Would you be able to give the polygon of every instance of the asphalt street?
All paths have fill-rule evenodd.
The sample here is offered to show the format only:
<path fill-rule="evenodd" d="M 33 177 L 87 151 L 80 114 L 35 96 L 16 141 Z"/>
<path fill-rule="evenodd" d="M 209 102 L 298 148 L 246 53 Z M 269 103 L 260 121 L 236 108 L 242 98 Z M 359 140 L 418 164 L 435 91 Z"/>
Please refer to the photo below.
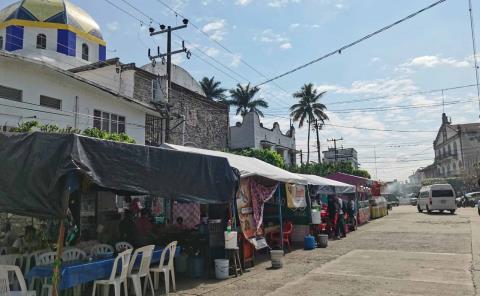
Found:
<path fill-rule="evenodd" d="M 330 241 L 327 249 L 317 249 L 312 251 L 296 250 L 286 255 L 284 268 L 277 270 L 268 269 L 271 263 L 267 261 L 257 265 L 242 276 L 223 281 L 216 280 L 178 283 L 177 295 L 347 295 L 475 295 L 480 292 L 480 218 L 476 208 L 459 208 L 455 214 L 418 214 L 414 206 L 401 206 L 393 209 L 388 216 L 368 223 L 339 241 Z"/>

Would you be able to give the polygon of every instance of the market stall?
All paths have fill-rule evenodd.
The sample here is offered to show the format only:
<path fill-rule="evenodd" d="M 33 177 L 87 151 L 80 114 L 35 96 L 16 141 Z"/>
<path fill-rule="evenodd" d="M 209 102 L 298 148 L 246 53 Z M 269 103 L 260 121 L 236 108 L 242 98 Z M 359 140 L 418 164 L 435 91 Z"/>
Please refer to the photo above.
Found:
<path fill-rule="evenodd" d="M 223 157 L 228 159 L 229 164 L 240 172 L 240 186 L 237 194 L 237 198 L 233 206 L 236 210 L 239 220 L 234 223 L 239 229 L 237 230 L 243 234 L 240 237 L 240 241 L 244 262 L 252 260 L 255 249 L 260 249 L 267 246 L 267 241 L 270 232 L 275 233 L 279 233 L 280 238 L 284 236 L 283 228 L 285 209 L 286 194 L 281 184 L 285 184 L 302 185 L 306 185 L 307 181 L 304 178 L 254 158 L 223 152 L 168 144 L 164 144 L 163 147 L 181 151 Z M 280 240 L 280 247 L 283 248 L 283 240 Z M 267 224 L 263 223 L 266 217 Z"/>
<path fill-rule="evenodd" d="M 96 139 L 73 134 L 59 134 L 35 132 L 18 134 L 0 133 L 0 162 L 2 166 L 0 173 L 0 212 L 36 217 L 58 221 L 58 240 L 56 245 L 57 259 L 61 255 L 64 243 L 82 241 L 81 222 L 71 216 L 80 216 L 86 212 L 94 212 L 92 222 L 96 227 L 96 232 L 105 236 L 114 234 L 104 230 L 112 223 L 122 224 L 129 216 L 139 215 L 135 211 L 145 207 L 146 203 L 153 207 L 161 207 L 157 199 L 171 200 L 175 202 L 193 202 L 213 205 L 229 203 L 233 200 L 238 186 L 238 175 L 225 158 L 210 155 L 190 153 L 140 145 L 120 143 Z M 155 225 L 150 233 L 153 241 L 147 243 L 165 244 L 175 237 L 165 239 L 167 231 Z M 80 237 L 75 238 L 75 228 L 80 226 Z M 129 210 L 119 222 L 126 204 Z M 188 224 L 177 228 L 177 233 L 184 228 L 189 228 Z M 151 217 L 160 221 L 166 217 Z M 189 232 L 187 236 L 193 237 L 195 233 Z M 58 273 L 62 267 L 55 265 Z M 145 202 L 140 206 L 141 198 Z M 137 232 L 133 228 L 130 233 Z"/>

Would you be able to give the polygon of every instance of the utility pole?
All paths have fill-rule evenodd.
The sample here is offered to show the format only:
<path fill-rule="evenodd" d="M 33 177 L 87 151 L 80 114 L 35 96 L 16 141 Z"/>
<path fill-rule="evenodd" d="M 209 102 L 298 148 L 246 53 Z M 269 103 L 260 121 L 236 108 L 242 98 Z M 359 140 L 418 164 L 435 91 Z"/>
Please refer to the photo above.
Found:
<path fill-rule="evenodd" d="M 303 152 L 304 151 L 300 150 L 300 160 L 302 166 L 303 164 Z"/>
<path fill-rule="evenodd" d="M 473 55 L 475 71 L 476 79 L 477 97 L 479 104 L 479 110 L 480 108 L 480 92 L 479 79 L 477 55 L 475 36 L 474 20 L 473 15 L 472 1 L 468 0 L 469 4 L 469 12 L 470 18 L 471 34 L 473 51 Z"/>
<path fill-rule="evenodd" d="M 321 150 L 319 138 L 319 129 L 322 129 L 323 124 L 319 124 L 318 121 L 318 119 L 315 119 L 314 127 L 316 130 L 317 144 L 318 162 L 320 164 L 322 163 L 321 158 Z"/>
<path fill-rule="evenodd" d="M 374 145 L 374 154 L 375 170 L 375 179 L 378 180 L 378 176 L 377 165 L 376 150 L 376 145 Z"/>
<path fill-rule="evenodd" d="M 339 138 L 327 139 L 328 142 L 334 142 L 334 154 L 335 152 L 334 156 L 335 164 L 337 163 L 337 141 L 343 141 L 343 137 Z"/>
<path fill-rule="evenodd" d="M 149 28 L 150 36 L 167 33 L 167 53 L 160 53 L 160 47 L 157 47 L 157 55 L 153 56 L 152 57 L 150 49 L 148 51 L 148 56 L 151 61 L 154 67 L 158 58 L 162 59 L 163 64 L 166 56 L 166 68 L 167 88 L 166 92 L 167 102 L 167 111 L 166 126 L 165 141 L 168 142 L 169 141 L 170 127 L 170 115 L 168 105 L 170 103 L 171 79 L 171 56 L 180 53 L 186 53 L 188 60 L 191 56 L 191 52 L 185 47 L 184 41 L 182 41 L 182 49 L 172 51 L 171 47 L 172 31 L 174 31 L 186 28 L 188 24 L 188 19 L 183 19 L 183 25 L 178 26 L 174 27 L 162 25 L 160 25 L 160 30 L 156 32 L 155 28 L 151 27 Z"/>

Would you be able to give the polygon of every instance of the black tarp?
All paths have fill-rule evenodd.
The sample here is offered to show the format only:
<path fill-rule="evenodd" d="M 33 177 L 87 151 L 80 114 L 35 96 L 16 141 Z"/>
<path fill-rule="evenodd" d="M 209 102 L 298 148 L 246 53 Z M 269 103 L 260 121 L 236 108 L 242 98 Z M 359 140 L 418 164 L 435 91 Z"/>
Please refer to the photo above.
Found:
<path fill-rule="evenodd" d="M 62 193 L 65 187 L 66 177 L 72 171 L 78 176 L 82 176 L 100 188 L 120 193 L 126 193 L 134 195 L 151 195 L 183 199 L 207 203 L 226 203 L 231 201 L 235 193 L 238 177 L 225 158 L 183 152 L 147 146 L 121 143 L 96 139 L 72 134 L 59 134 L 35 132 L 18 134 L 12 133 L 0 133 L 0 211 L 23 215 L 42 217 L 61 217 L 63 212 L 62 207 Z"/>

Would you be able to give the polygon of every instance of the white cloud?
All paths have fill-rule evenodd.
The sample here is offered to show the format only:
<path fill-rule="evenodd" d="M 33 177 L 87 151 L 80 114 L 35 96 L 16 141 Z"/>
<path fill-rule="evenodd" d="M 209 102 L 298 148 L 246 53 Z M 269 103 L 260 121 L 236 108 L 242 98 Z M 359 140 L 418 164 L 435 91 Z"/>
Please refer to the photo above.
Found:
<path fill-rule="evenodd" d="M 215 48 L 209 48 L 205 50 L 205 53 L 209 56 L 214 57 L 218 56 L 219 52 L 219 50 Z"/>
<path fill-rule="evenodd" d="M 107 29 L 112 32 L 114 32 L 118 30 L 119 28 L 119 22 L 115 21 L 111 22 L 110 22 L 106 24 Z"/>
<path fill-rule="evenodd" d="M 172 63 L 176 65 L 178 65 L 182 64 L 185 60 L 185 55 L 181 54 L 177 54 L 172 56 Z"/>
<path fill-rule="evenodd" d="M 299 23 L 294 23 L 290 24 L 289 28 L 293 30 L 294 29 L 298 28 L 300 25 Z"/>
<path fill-rule="evenodd" d="M 203 32 L 208 34 L 212 40 L 219 41 L 223 40 L 224 35 L 226 34 L 225 27 L 225 22 L 224 18 L 219 20 L 213 21 L 203 26 L 202 30 Z"/>
<path fill-rule="evenodd" d="M 424 55 L 426 56 L 421 56 L 413 58 L 408 61 L 404 63 L 399 65 L 395 70 L 406 73 L 412 73 L 416 70 L 413 69 L 424 68 L 434 68 L 440 66 L 448 66 L 458 68 L 463 68 L 471 66 L 468 58 L 460 60 L 450 57 L 444 58 L 438 55 Z"/>
<path fill-rule="evenodd" d="M 238 5 L 244 6 L 249 4 L 253 1 L 251 0 L 238 0 L 234 3 L 237 5 Z"/>
<path fill-rule="evenodd" d="M 290 3 L 298 3 L 302 1 L 300 0 L 271 0 L 268 2 L 268 6 L 278 8 L 283 7 L 289 4 Z"/>
<path fill-rule="evenodd" d="M 347 87 L 340 86 L 336 85 L 318 85 L 317 88 L 320 91 L 329 91 L 341 94 L 363 94 L 382 95 L 386 95 L 410 92 L 418 90 L 418 88 L 412 80 L 407 78 L 393 79 L 386 78 L 384 79 L 364 80 L 354 81 L 351 86 Z"/>
<path fill-rule="evenodd" d="M 378 57 L 375 57 L 371 58 L 370 62 L 373 63 L 380 62 L 381 60 L 382 59 Z"/>
<path fill-rule="evenodd" d="M 258 35 L 254 36 L 253 39 L 255 41 L 259 41 L 265 43 L 277 43 L 281 49 L 288 49 L 292 47 L 291 43 L 290 43 L 288 38 L 282 34 L 275 33 L 272 29 L 266 29 Z"/>
<path fill-rule="evenodd" d="M 230 63 L 230 66 L 234 67 L 238 67 L 241 61 L 241 55 L 237 54 L 234 54 L 230 57 L 232 57 L 232 59 Z"/>
<path fill-rule="evenodd" d="M 282 49 L 286 49 L 284 50 L 289 49 L 293 48 L 292 47 L 292 44 L 289 42 L 287 42 L 280 45 L 281 50 Z"/>

